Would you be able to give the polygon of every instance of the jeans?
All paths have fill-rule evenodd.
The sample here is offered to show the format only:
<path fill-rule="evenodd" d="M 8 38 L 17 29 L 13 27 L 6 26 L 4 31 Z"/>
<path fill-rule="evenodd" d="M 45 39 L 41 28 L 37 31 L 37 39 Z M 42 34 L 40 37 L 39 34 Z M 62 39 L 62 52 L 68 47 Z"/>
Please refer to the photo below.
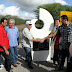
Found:
<path fill-rule="evenodd" d="M 29 64 L 32 62 L 31 50 L 30 48 L 26 47 L 24 47 L 24 49 L 26 53 L 26 59 Z"/>
<path fill-rule="evenodd" d="M 10 47 L 9 52 L 11 58 L 12 64 L 16 64 L 18 60 L 18 46 L 14 46 L 16 47 Z"/>
<path fill-rule="evenodd" d="M 69 50 L 65 49 L 62 49 L 60 52 L 59 64 L 59 68 L 62 69 L 63 69 L 65 60 L 66 56 L 67 58 L 67 66 L 68 68 L 69 60 Z"/>
<path fill-rule="evenodd" d="M 5 59 L 5 67 L 6 71 L 10 71 L 11 67 L 11 60 L 9 55 L 6 55 L 5 50 L 4 52 L 0 52 L 3 56 Z"/>

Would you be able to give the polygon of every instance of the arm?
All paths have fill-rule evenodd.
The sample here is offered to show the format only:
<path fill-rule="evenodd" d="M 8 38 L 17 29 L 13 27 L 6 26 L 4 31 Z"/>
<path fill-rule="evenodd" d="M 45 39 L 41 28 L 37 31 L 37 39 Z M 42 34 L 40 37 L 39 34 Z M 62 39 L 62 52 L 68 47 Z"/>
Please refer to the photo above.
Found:
<path fill-rule="evenodd" d="M 5 51 L 6 54 L 9 55 L 9 51 L 7 50 L 5 46 L 2 46 L 2 47 Z"/>
<path fill-rule="evenodd" d="M 39 42 L 40 42 L 40 39 L 33 39 L 30 41 Z"/>
<path fill-rule="evenodd" d="M 46 39 L 51 38 L 54 36 L 56 36 L 57 32 L 53 32 L 55 33 L 49 35 L 46 37 L 42 39 L 40 39 L 40 42 L 43 43 Z"/>
<path fill-rule="evenodd" d="M 55 33 L 51 34 L 43 39 L 45 39 L 45 40 L 49 38 L 51 38 L 55 36 L 56 36 L 57 32 L 53 32 Z"/>
<path fill-rule="evenodd" d="M 8 27 L 5 28 L 7 29 L 5 29 L 7 33 L 7 36 L 9 36 L 8 29 Z"/>
<path fill-rule="evenodd" d="M 31 33 L 30 31 L 24 30 L 23 33 L 23 35 L 31 41 L 38 42 L 41 40 L 39 39 L 34 39 L 34 38 Z"/>
<path fill-rule="evenodd" d="M 17 30 L 17 36 L 18 46 L 19 44 L 19 32 Z"/>

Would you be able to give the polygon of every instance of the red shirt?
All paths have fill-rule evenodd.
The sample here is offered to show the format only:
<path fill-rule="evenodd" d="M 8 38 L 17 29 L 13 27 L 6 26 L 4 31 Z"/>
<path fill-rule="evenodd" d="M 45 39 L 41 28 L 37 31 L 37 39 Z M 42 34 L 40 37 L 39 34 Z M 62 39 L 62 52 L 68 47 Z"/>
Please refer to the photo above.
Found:
<path fill-rule="evenodd" d="M 1 25 L 0 24 L 0 51 L 4 51 L 2 47 L 1 46 L 5 46 L 7 50 L 10 48 L 9 41 L 7 34 L 3 26 Z"/>
<path fill-rule="evenodd" d="M 58 43 L 59 45 L 59 40 L 61 36 L 62 35 L 56 37 L 55 45 L 55 48 L 59 50 L 59 47 Z"/>

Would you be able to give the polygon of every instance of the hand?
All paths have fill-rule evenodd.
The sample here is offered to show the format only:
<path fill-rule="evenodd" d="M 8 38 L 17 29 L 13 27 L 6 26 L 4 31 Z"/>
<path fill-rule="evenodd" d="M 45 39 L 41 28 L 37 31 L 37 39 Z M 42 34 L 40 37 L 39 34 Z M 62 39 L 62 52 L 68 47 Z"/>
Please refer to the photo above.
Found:
<path fill-rule="evenodd" d="M 9 51 L 7 50 L 4 52 L 8 55 L 9 55 Z"/>
<path fill-rule="evenodd" d="M 40 43 L 42 43 L 46 40 L 44 38 L 42 39 L 40 39 Z"/>
<path fill-rule="evenodd" d="M 9 33 L 7 33 L 7 36 L 9 36 Z"/>

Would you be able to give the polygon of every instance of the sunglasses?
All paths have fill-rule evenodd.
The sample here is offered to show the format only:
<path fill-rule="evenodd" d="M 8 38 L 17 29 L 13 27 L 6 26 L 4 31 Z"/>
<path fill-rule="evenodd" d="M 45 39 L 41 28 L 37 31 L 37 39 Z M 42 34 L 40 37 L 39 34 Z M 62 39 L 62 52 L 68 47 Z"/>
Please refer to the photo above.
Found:
<path fill-rule="evenodd" d="M 33 24 L 28 24 L 31 25 Z"/>

